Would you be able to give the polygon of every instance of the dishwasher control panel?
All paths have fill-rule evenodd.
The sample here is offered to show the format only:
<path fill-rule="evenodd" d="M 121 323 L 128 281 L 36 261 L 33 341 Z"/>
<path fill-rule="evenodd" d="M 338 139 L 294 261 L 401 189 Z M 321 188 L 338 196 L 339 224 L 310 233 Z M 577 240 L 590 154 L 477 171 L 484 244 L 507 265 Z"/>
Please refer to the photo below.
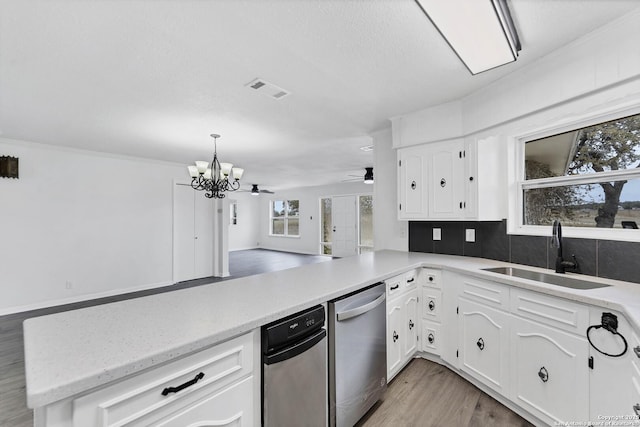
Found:
<path fill-rule="evenodd" d="M 319 305 L 301 313 L 294 314 L 264 327 L 263 340 L 263 352 L 271 351 L 301 337 L 308 335 L 323 327 L 325 322 L 325 311 L 323 306 Z"/>

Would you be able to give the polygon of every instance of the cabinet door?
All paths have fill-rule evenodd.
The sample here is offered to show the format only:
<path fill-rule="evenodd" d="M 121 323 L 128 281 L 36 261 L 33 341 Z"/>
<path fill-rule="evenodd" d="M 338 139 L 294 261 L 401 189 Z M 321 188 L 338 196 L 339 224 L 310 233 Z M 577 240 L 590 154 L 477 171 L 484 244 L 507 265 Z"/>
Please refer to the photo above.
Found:
<path fill-rule="evenodd" d="M 589 347 L 589 355 L 593 358 L 592 362 L 593 368 L 589 370 L 590 402 L 590 420 L 602 420 L 604 416 L 621 415 L 630 415 L 634 413 L 633 406 L 639 403 L 640 394 L 634 388 L 633 380 L 634 376 L 634 359 L 640 361 L 632 349 L 640 344 L 634 336 L 633 328 L 622 314 L 611 310 L 591 307 L 589 311 L 589 325 L 600 325 L 603 312 L 613 313 L 618 321 L 617 331 L 628 341 L 628 349 L 621 357 L 609 357 L 599 352 L 593 347 Z M 602 351 L 611 354 L 620 354 L 624 349 L 624 343 L 621 337 L 613 334 L 603 328 L 590 330 L 589 337 L 593 345 Z"/>
<path fill-rule="evenodd" d="M 589 388 L 587 359 L 588 345 L 585 338 L 573 335 L 527 320 L 513 316 L 512 321 L 512 330 L 511 357 L 512 401 L 551 425 L 558 425 L 566 422 L 589 419 Z"/>
<path fill-rule="evenodd" d="M 403 346 L 403 362 L 409 360 L 417 350 L 419 335 L 419 328 L 418 299 L 418 289 L 412 291 L 404 297 L 403 307 L 404 315 L 405 334 Z"/>
<path fill-rule="evenodd" d="M 429 164 L 428 188 L 429 194 L 429 218 L 463 218 L 465 205 L 463 194 L 464 162 L 462 144 L 456 141 L 455 143 L 435 144 L 431 148 Z"/>
<path fill-rule="evenodd" d="M 399 370 L 402 365 L 403 357 L 403 353 L 404 325 L 403 298 L 400 297 L 387 302 L 387 378 L 389 382 Z"/>
<path fill-rule="evenodd" d="M 428 320 L 440 322 L 441 300 L 441 292 L 440 290 L 428 287 L 422 287 L 422 298 L 421 302 L 422 312 L 422 317 Z"/>
<path fill-rule="evenodd" d="M 505 396 L 508 392 L 509 338 L 509 320 L 510 316 L 506 313 L 460 298 L 459 304 L 460 310 L 460 328 L 459 345 L 462 369 L 482 382 Z"/>
<path fill-rule="evenodd" d="M 398 206 L 399 210 L 399 219 L 422 219 L 426 218 L 428 214 L 427 207 L 427 193 L 425 171 L 425 148 L 421 147 L 414 147 L 406 149 L 398 150 L 399 170 L 398 190 L 399 194 Z"/>
<path fill-rule="evenodd" d="M 159 427 L 206 427 L 213 426 L 236 427 L 250 427 L 254 426 L 253 413 L 253 394 L 252 383 L 253 377 L 251 376 L 227 389 L 209 396 L 194 404 L 181 408 L 171 415 L 157 421 L 153 425 Z"/>

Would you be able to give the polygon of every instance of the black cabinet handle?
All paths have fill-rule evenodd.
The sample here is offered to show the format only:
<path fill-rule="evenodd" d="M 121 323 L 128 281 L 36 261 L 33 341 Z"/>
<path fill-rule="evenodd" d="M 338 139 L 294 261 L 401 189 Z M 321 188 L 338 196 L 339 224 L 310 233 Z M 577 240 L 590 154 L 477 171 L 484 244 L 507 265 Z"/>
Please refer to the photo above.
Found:
<path fill-rule="evenodd" d="M 399 337 L 396 331 L 394 331 L 392 336 L 393 338 L 393 342 L 396 342 L 397 341 Z"/>
<path fill-rule="evenodd" d="M 391 291 L 395 290 L 399 288 L 399 285 L 394 285 L 396 286 L 391 286 L 390 288 L 390 292 Z"/>
<path fill-rule="evenodd" d="M 635 404 L 634 406 L 633 404 L 633 409 L 636 415 L 636 416 L 640 417 L 640 404 Z"/>
<path fill-rule="evenodd" d="M 417 186 L 416 181 L 412 181 L 411 184 L 411 189 L 414 190 L 415 190 Z"/>
<path fill-rule="evenodd" d="M 428 342 L 431 344 L 433 344 L 434 340 L 434 336 L 431 332 L 428 336 Z"/>
<path fill-rule="evenodd" d="M 635 346 L 633 350 L 637 357 L 640 358 L 640 346 Z"/>
<path fill-rule="evenodd" d="M 435 309 L 435 304 L 433 300 L 430 300 L 428 306 L 431 312 L 432 311 Z"/>
<path fill-rule="evenodd" d="M 188 381 L 176 387 L 169 387 L 165 388 L 162 392 L 162 395 L 165 396 L 169 394 L 170 393 L 176 393 L 182 390 L 195 384 L 201 379 L 203 378 L 205 374 L 203 372 L 199 372 L 193 380 Z"/>
<path fill-rule="evenodd" d="M 434 280 L 434 277 L 433 276 L 429 276 L 428 280 L 431 282 L 435 281 Z"/>
<path fill-rule="evenodd" d="M 412 283 L 415 279 L 416 278 L 412 277 L 406 281 L 408 282 L 406 283 Z"/>
<path fill-rule="evenodd" d="M 446 186 L 446 182 L 445 178 L 441 178 L 440 182 L 440 186 L 444 188 Z"/>
<path fill-rule="evenodd" d="M 476 344 L 477 344 L 478 347 L 482 352 L 483 348 L 484 350 L 485 344 L 482 338 L 479 338 Z"/>
<path fill-rule="evenodd" d="M 542 381 L 546 383 L 548 381 L 549 377 L 549 376 L 548 372 L 544 366 L 539 370 L 538 375 Z"/>
<path fill-rule="evenodd" d="M 473 181 L 474 179 L 473 175 L 472 177 L 471 175 L 469 178 L 469 181 Z"/>
<path fill-rule="evenodd" d="M 414 324 L 410 318 L 409 320 L 409 330 L 412 330 L 415 325 Z"/>

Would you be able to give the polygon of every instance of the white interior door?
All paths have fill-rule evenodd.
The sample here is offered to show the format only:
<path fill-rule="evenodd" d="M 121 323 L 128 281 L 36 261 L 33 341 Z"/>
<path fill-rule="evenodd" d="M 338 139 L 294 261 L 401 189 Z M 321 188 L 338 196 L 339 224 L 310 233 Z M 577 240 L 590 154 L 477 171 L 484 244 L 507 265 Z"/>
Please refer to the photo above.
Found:
<path fill-rule="evenodd" d="M 197 192 L 187 185 L 174 185 L 174 204 L 173 208 L 174 214 L 173 226 L 174 246 L 173 268 L 174 272 L 174 283 L 213 275 L 214 241 L 214 208 L 212 199 L 205 198 L 203 192 Z"/>
<path fill-rule="evenodd" d="M 332 228 L 333 234 L 332 251 L 332 255 L 338 257 L 343 257 L 357 254 L 357 221 L 356 196 L 337 196 L 332 198 Z"/>
<path fill-rule="evenodd" d="M 195 249 L 194 240 L 194 191 L 191 187 L 183 185 L 174 185 L 173 222 L 173 249 L 174 253 L 173 260 L 173 281 L 178 282 L 192 279 L 194 275 Z"/>
<path fill-rule="evenodd" d="M 202 192 L 194 192 L 194 239 L 195 251 L 194 278 L 208 277 L 213 275 L 214 247 L 214 204 L 213 199 L 206 198 Z"/>

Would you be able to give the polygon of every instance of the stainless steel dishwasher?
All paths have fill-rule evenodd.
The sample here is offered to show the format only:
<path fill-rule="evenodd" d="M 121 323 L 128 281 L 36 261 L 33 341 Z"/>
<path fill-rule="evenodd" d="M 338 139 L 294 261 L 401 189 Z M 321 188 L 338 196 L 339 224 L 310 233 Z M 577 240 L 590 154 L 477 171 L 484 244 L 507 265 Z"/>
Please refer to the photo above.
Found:
<path fill-rule="evenodd" d="M 328 303 L 329 340 L 329 422 L 331 426 L 343 427 L 352 427 L 380 398 L 387 388 L 386 367 L 386 289 L 384 283 L 380 283 L 354 294 Z"/>
<path fill-rule="evenodd" d="M 326 426 L 328 417 L 327 376 L 327 344 L 324 307 L 320 305 L 262 327 L 262 395 L 262 422 L 264 427 L 277 427 Z"/>

